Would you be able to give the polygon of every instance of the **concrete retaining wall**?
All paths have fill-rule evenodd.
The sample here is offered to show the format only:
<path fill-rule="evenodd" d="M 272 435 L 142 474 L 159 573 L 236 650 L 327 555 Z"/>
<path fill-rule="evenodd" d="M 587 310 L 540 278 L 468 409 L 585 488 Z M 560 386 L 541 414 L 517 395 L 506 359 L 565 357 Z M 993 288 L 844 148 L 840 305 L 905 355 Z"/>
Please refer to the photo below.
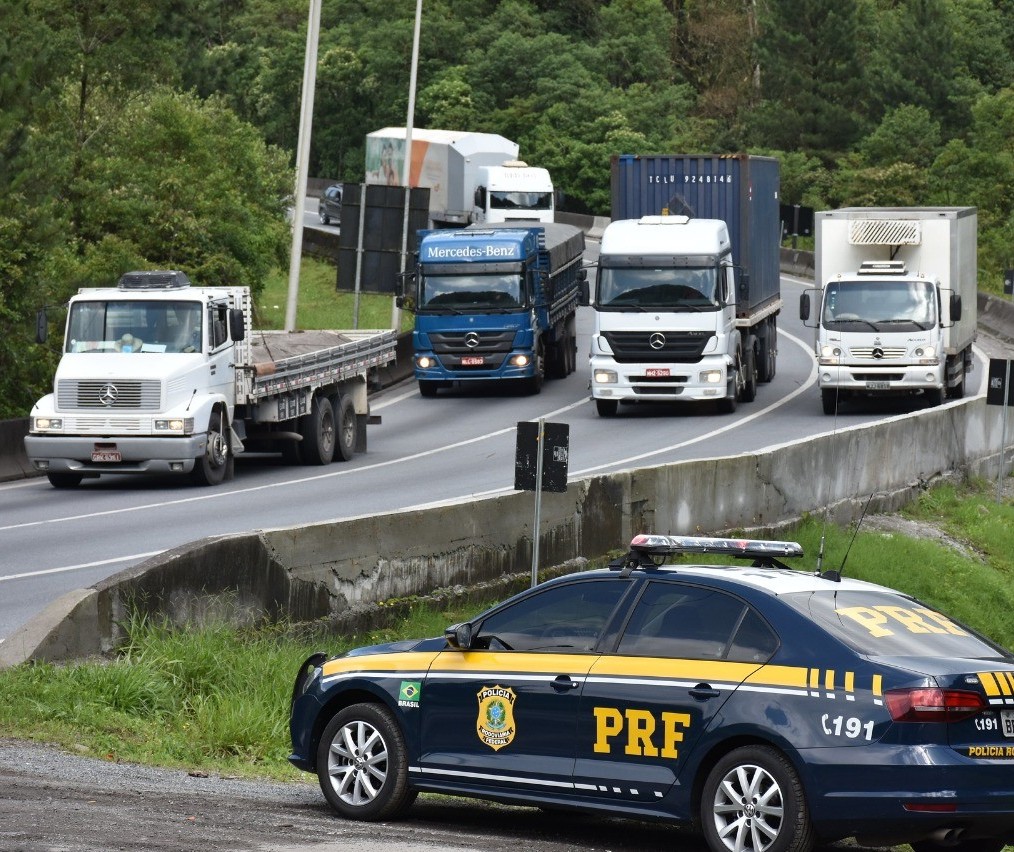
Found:
<path fill-rule="evenodd" d="M 533 494 L 520 492 L 482 500 L 469 499 L 444 507 L 203 540 L 168 552 L 86 589 L 70 593 L 0 645 L 0 666 L 109 652 L 121 638 L 121 625 L 133 608 L 181 625 L 199 622 L 211 613 L 245 623 L 258 620 L 346 618 L 366 605 L 458 584 L 472 584 L 531 569 Z M 829 434 L 751 454 L 640 469 L 573 482 L 565 493 L 543 495 L 540 563 L 550 566 L 622 549 L 634 533 L 645 530 L 686 534 L 752 529 L 776 530 L 826 506 L 837 523 L 857 518 L 872 493 L 871 511 L 898 509 L 934 479 L 952 474 L 995 475 L 1000 445 L 1001 411 L 978 398 L 837 434 Z"/>

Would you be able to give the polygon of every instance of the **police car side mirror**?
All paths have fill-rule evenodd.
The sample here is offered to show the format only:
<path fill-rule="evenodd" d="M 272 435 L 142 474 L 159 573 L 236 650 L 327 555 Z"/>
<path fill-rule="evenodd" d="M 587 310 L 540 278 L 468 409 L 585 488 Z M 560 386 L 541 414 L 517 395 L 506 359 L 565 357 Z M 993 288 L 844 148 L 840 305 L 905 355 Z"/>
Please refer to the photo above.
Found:
<path fill-rule="evenodd" d="M 471 623 L 460 623 L 451 626 L 445 629 L 444 635 L 450 647 L 462 650 L 467 650 L 471 648 L 473 636 Z"/>

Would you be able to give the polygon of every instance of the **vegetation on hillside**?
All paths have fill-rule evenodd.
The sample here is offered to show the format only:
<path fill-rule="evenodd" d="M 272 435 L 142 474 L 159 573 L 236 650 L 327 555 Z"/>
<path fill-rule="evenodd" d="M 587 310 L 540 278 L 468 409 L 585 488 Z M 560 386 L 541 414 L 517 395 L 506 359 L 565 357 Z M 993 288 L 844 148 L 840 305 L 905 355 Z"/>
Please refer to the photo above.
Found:
<path fill-rule="evenodd" d="M 519 142 L 524 158 L 551 169 L 571 211 L 608 215 L 610 156 L 621 153 L 767 153 L 781 158 L 783 202 L 825 208 L 853 204 L 976 205 L 980 212 L 980 287 L 998 292 L 1014 231 L 1014 0 L 572 0 L 425 0 L 422 19 L 415 125 L 500 133 Z M 0 364 L 0 417 L 22 416 L 49 382 L 55 355 L 32 343 L 36 307 L 61 304 L 81 284 L 106 283 L 129 267 L 181 266 L 203 283 L 243 282 L 259 290 L 270 266 L 286 267 L 286 210 L 291 202 L 308 0 L 232 0 L 222 1 L 8 0 L 0 40 Z M 310 174 L 348 181 L 362 180 L 365 133 L 405 122 L 415 3 L 332 0 L 322 14 Z"/>

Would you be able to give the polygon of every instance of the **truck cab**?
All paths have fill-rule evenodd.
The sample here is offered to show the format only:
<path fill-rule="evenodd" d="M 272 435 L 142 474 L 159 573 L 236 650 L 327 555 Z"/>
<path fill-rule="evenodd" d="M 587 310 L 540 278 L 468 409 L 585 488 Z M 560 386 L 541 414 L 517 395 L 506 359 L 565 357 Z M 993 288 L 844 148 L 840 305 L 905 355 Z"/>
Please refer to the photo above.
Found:
<path fill-rule="evenodd" d="M 745 359 L 736 320 L 736 277 L 728 228 L 724 221 L 683 216 L 645 216 L 640 219 L 611 222 L 603 232 L 594 300 L 595 322 L 590 354 L 592 396 L 600 416 L 614 416 L 620 402 L 674 402 L 684 400 L 712 400 L 729 404 L 744 396 L 741 365 Z M 756 381 L 746 390 L 752 400 Z"/>
<path fill-rule="evenodd" d="M 530 166 L 521 160 L 510 160 L 499 166 L 486 166 L 478 168 L 478 181 L 475 192 L 475 203 L 472 213 L 472 223 L 494 223 L 517 222 L 524 220 L 539 222 L 553 222 L 555 216 L 553 184 L 548 170 Z"/>

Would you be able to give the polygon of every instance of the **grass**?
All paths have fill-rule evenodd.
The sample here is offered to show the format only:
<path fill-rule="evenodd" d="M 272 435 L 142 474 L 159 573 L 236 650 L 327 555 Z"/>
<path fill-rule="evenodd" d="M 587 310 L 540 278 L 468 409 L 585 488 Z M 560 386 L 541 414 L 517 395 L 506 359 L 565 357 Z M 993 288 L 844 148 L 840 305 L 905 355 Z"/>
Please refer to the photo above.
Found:
<path fill-rule="evenodd" d="M 297 631 L 281 626 L 252 630 L 218 624 L 179 633 L 141 618 L 128 625 L 129 642 L 114 659 L 61 665 L 36 664 L 0 671 L 0 735 L 49 742 L 100 758 L 199 770 L 227 775 L 285 780 L 309 778 L 288 765 L 288 705 L 293 678 L 300 662 L 316 649 L 335 653 L 353 647 L 401 638 L 439 635 L 448 624 L 467 619 L 487 604 L 439 604 L 420 599 L 395 626 L 360 635 L 335 637 L 319 625 Z M 1014 648 L 1014 504 L 996 501 L 992 485 L 981 481 L 932 488 L 900 514 L 911 520 L 931 521 L 965 546 L 962 551 L 936 539 L 826 525 L 820 517 L 809 517 L 785 537 L 801 542 L 806 553 L 804 570 L 813 570 L 823 540 L 822 569 L 844 569 L 845 574 L 907 591 L 989 636 L 1005 647 Z"/>
<path fill-rule="evenodd" d="M 392 315 L 393 299 L 391 295 L 360 292 L 357 318 L 356 311 L 356 296 L 352 291 L 336 291 L 336 270 L 333 264 L 310 258 L 303 258 L 301 265 L 297 298 L 296 327 L 303 330 L 314 329 L 387 329 L 392 327 Z M 263 329 L 284 329 L 288 298 L 288 270 L 276 270 L 267 280 L 255 306 L 255 325 Z M 400 311 L 400 331 L 411 331 L 413 322 L 412 314 Z"/>

